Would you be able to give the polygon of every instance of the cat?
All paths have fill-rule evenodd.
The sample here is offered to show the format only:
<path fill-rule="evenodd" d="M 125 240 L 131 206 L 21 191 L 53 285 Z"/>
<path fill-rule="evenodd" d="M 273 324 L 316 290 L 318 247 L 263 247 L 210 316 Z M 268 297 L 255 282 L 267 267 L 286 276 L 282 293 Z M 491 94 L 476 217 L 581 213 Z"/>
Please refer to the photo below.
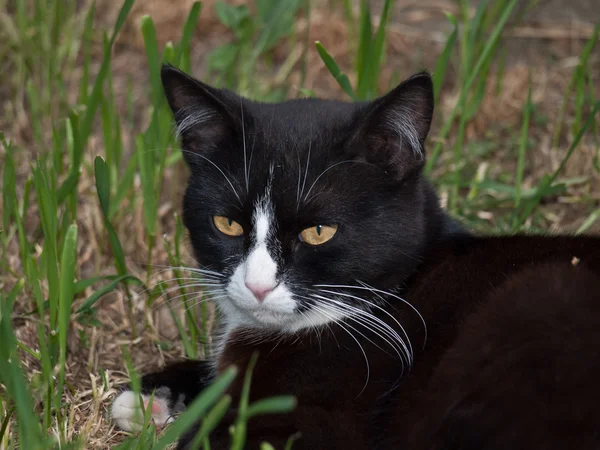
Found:
<path fill-rule="evenodd" d="M 600 239 L 589 237 L 473 237 L 443 212 L 432 186 L 424 177 L 425 143 L 433 115 L 433 89 L 430 75 L 420 72 L 375 101 L 350 103 L 317 99 L 299 99 L 276 104 L 255 103 L 226 90 L 212 88 L 167 65 L 161 74 L 167 100 L 173 112 L 190 176 L 183 204 L 183 216 L 205 290 L 213 299 L 221 314 L 213 357 L 203 361 L 183 361 L 141 378 L 145 403 L 154 390 L 152 417 L 159 427 L 167 423 L 225 368 L 233 363 L 243 370 L 256 349 L 260 355 L 252 378 L 251 399 L 293 393 L 299 401 L 293 413 L 253 418 L 249 424 L 246 448 L 258 448 L 264 440 L 282 449 L 290 436 L 300 434 L 293 449 L 389 449 L 530 448 L 544 438 L 551 449 L 565 442 L 579 442 L 582 449 L 600 445 L 592 399 L 599 392 L 592 380 L 600 375 L 592 339 L 598 336 L 600 287 Z M 116 398 L 111 415 L 120 428 L 135 431 L 140 407 L 132 391 L 125 391 Z M 540 396 L 559 391 L 573 396 L 582 408 L 570 417 L 574 425 L 564 432 L 556 422 L 568 405 L 564 396 L 541 403 Z M 237 413 L 234 408 L 211 435 L 211 448 L 229 449 L 228 427 Z M 198 427 L 183 435 L 177 448 L 189 448 Z M 229 389 L 234 406 L 240 394 L 242 376 Z M 546 383 L 538 392 L 536 382 Z"/>

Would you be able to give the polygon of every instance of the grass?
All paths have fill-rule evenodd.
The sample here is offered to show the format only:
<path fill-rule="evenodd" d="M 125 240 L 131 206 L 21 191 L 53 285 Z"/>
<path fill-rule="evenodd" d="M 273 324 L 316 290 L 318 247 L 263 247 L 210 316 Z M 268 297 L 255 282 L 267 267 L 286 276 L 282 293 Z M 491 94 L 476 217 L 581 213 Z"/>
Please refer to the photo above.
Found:
<path fill-rule="evenodd" d="M 176 38 L 164 40 L 166 25 L 144 11 L 144 0 L 124 0 L 117 15 L 108 21 L 104 2 L 76 2 L 72 0 L 0 1 L 0 87 L 4 108 L 0 121 L 0 186 L 0 448 L 165 448 L 200 416 L 204 418 L 197 440 L 198 448 L 209 448 L 209 434 L 231 406 L 231 398 L 221 395 L 236 374 L 230 369 L 167 430 L 159 434 L 151 425 L 135 436 L 117 432 L 107 419 L 107 410 L 120 385 L 131 377 L 135 388 L 138 374 L 183 356 L 197 358 L 208 355 L 213 311 L 193 288 L 197 281 L 183 269 L 191 264 L 177 207 L 181 195 L 180 180 L 185 174 L 170 115 L 160 87 L 159 68 L 162 62 L 173 63 L 212 83 L 228 87 L 258 100 L 273 101 L 303 95 L 320 95 L 365 101 L 385 91 L 409 72 L 399 72 L 397 44 L 402 34 L 393 0 L 386 0 L 377 11 L 366 1 L 271 0 L 237 6 L 222 2 L 194 5 L 182 15 Z M 600 218 L 598 111 L 598 23 L 580 47 L 575 65 L 544 74 L 541 69 L 509 67 L 505 47 L 512 29 L 518 29 L 524 6 L 518 1 L 489 0 L 476 7 L 462 0 L 447 14 L 444 33 L 428 65 L 433 71 L 438 113 L 428 147 L 429 159 L 426 170 L 438 187 L 445 205 L 469 227 L 482 233 L 565 228 L 580 232 L 590 231 Z M 248 405 L 249 374 L 232 437 L 232 448 L 242 448 L 248 420 L 254 415 L 293 409 L 292 397 L 276 398 Z M 201 27 L 217 26 L 218 40 L 207 51 L 205 73 L 197 72 L 197 48 L 205 48 Z M 553 76 L 559 89 L 541 91 L 539 79 Z M 349 38 L 341 49 L 336 30 Z M 140 45 L 128 46 L 138 36 Z M 539 164 L 540 155 L 551 162 Z"/>

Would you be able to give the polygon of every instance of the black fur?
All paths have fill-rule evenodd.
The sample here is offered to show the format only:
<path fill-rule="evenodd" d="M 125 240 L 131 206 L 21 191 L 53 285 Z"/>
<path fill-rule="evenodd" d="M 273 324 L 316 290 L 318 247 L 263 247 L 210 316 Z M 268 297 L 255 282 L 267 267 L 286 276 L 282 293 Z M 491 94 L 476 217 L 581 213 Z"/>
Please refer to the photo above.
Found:
<path fill-rule="evenodd" d="M 231 217 L 247 229 L 251 229 L 254 204 L 264 194 L 266 181 L 273 166 L 273 201 L 276 209 L 279 275 L 299 290 L 320 283 L 349 284 L 357 279 L 370 284 L 387 275 L 410 274 L 419 262 L 424 248 L 447 234 L 447 228 L 455 225 L 441 212 L 435 193 L 420 171 L 424 163 L 423 149 L 408 147 L 408 138 L 396 135 L 387 122 L 390 115 L 400 108 L 410 107 L 422 144 L 429 129 L 433 110 L 431 78 L 425 74 L 419 74 L 403 83 L 388 95 L 371 103 L 349 103 L 316 99 L 293 100 L 278 104 L 267 104 L 250 101 L 225 90 L 218 90 L 192 79 L 171 67 L 164 67 L 162 77 L 168 100 L 179 123 L 190 114 L 210 114 L 215 118 L 182 134 L 184 155 L 192 171 L 184 200 L 183 217 L 197 259 L 201 266 L 230 274 L 250 247 L 249 234 L 243 239 L 222 238 L 211 223 L 213 214 Z M 338 234 L 331 242 L 317 249 L 301 245 L 296 236 L 307 226 L 332 221 L 339 224 Z M 231 181 L 240 201 L 225 177 Z M 244 144 L 246 148 L 246 166 L 244 162 Z M 248 175 L 247 192 L 245 169 Z"/>
<path fill-rule="evenodd" d="M 336 300 L 368 313 L 380 329 L 352 319 L 290 333 L 271 327 L 241 325 L 230 331 L 215 363 L 218 372 L 233 363 L 243 370 L 255 349 L 261 353 L 252 380 L 251 400 L 282 394 L 295 394 L 299 404 L 292 414 L 259 417 L 250 422 L 246 448 L 257 449 L 264 440 L 282 449 L 291 434 L 302 433 L 293 449 L 473 449 L 600 448 L 596 403 L 600 394 L 599 337 L 600 313 L 600 239 L 588 237 L 472 237 L 442 212 L 433 189 L 423 176 L 424 146 L 433 108 L 431 79 L 425 73 L 414 76 L 380 99 L 367 103 L 346 103 L 312 99 L 296 100 L 274 105 L 253 102 L 203 84 L 168 66 L 161 72 L 167 97 L 181 131 L 182 145 L 191 174 L 184 201 L 184 219 L 200 267 L 223 274 L 224 286 L 253 244 L 253 231 L 237 239 L 220 234 L 212 223 L 213 215 L 228 216 L 252 231 L 252 212 L 270 184 L 276 229 L 268 248 L 278 264 L 278 278 L 289 285 L 300 313 L 319 307 L 308 294 L 319 284 L 341 284 Z M 172 402 L 181 396 L 187 404 L 214 376 L 212 362 L 184 362 L 143 378 L 144 389 L 168 386 Z M 330 223 L 340 227 L 332 240 L 319 247 L 308 247 L 297 238 L 304 227 Z M 237 414 L 234 407 L 211 436 L 211 449 L 229 448 L 228 428 Z M 390 328 L 413 348 L 409 355 L 396 353 L 382 330 Z M 241 377 L 228 389 L 235 406 L 241 393 Z M 198 428 L 194 427 L 181 440 L 178 448 L 187 448 Z"/>

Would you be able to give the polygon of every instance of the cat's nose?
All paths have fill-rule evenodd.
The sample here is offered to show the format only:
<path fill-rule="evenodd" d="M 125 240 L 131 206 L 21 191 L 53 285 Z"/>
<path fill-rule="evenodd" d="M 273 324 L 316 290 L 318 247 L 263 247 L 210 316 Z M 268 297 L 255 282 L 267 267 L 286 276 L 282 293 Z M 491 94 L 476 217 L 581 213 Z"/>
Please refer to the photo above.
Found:
<path fill-rule="evenodd" d="M 246 287 L 252 292 L 255 297 L 259 302 L 259 303 L 263 301 L 266 296 L 271 292 L 272 292 L 275 286 L 271 286 L 255 284 L 251 283 L 252 282 L 245 281 Z"/>

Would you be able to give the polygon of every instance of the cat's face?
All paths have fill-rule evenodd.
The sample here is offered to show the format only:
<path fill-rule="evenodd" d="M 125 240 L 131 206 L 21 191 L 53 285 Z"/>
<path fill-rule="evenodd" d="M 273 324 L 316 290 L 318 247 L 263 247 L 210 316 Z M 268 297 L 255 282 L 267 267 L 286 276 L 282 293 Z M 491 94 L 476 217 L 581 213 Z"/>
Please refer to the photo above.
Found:
<path fill-rule="evenodd" d="M 425 222 L 423 180 L 420 172 L 423 162 L 423 143 L 429 128 L 432 111 L 431 79 L 422 74 L 412 78 L 387 95 L 371 103 L 345 103 L 311 99 L 295 100 L 279 104 L 262 104 L 243 99 L 230 92 L 211 88 L 170 67 L 164 67 L 162 74 L 163 84 L 181 136 L 183 153 L 192 172 L 184 200 L 183 216 L 197 260 L 205 274 L 205 282 L 231 328 L 241 325 L 292 331 L 333 321 L 357 311 L 373 309 L 373 288 L 393 274 L 405 275 L 414 269 L 424 244 Z"/>

